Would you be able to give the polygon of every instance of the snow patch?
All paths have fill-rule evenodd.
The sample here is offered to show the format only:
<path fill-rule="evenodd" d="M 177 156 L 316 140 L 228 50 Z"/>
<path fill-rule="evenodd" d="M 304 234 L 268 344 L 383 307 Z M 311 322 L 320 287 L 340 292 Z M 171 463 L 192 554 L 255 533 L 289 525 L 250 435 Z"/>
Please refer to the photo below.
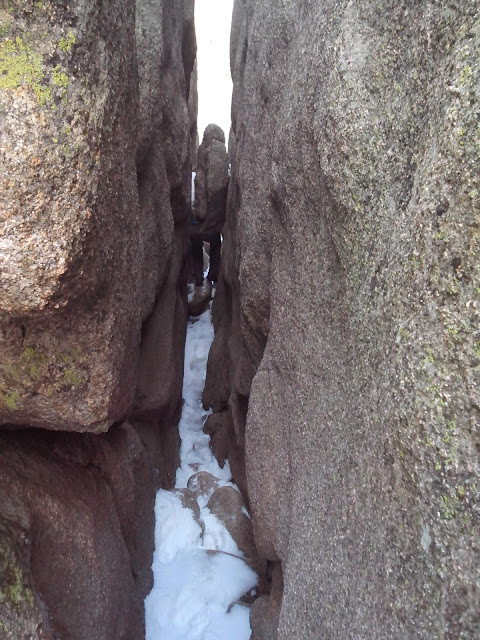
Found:
<path fill-rule="evenodd" d="M 195 184 L 196 172 L 192 172 L 191 183 L 191 204 L 193 208 L 195 197 Z"/>
<path fill-rule="evenodd" d="M 243 554 L 223 524 L 206 506 L 214 488 L 197 497 L 198 513 L 184 506 L 179 496 L 169 491 L 161 490 L 157 493 L 155 508 L 155 547 L 153 563 L 154 585 L 145 602 L 146 628 L 146 640 L 249 640 L 251 633 L 249 622 L 249 607 L 237 602 L 244 594 L 253 592 L 259 578 L 243 559 Z M 196 320 L 188 323 L 185 351 L 183 396 L 184 404 L 179 429 L 181 440 L 180 458 L 181 463 L 176 473 L 176 488 L 186 489 L 190 476 L 199 471 L 205 471 L 218 478 L 218 486 L 231 486 L 238 489 L 231 481 L 231 471 L 227 460 L 221 468 L 209 447 L 210 437 L 203 432 L 203 425 L 210 412 L 203 409 L 201 399 L 205 380 L 207 359 L 213 336 L 210 309 Z"/>
<path fill-rule="evenodd" d="M 211 344 L 213 340 L 214 332 L 211 320 L 211 312 L 208 310 L 195 321 L 189 323 L 186 336 L 183 393 L 184 404 L 179 425 L 181 444 L 180 454 L 181 464 L 176 473 L 176 488 L 186 488 L 189 477 L 198 471 L 206 471 L 225 482 L 231 480 L 231 472 L 227 460 L 221 468 L 210 449 L 210 437 L 203 432 L 203 424 L 212 411 L 205 411 L 202 406 L 201 399 L 206 377 L 206 365 Z"/>
<path fill-rule="evenodd" d="M 226 554 L 209 555 L 204 551 L 187 551 L 176 558 L 175 562 L 154 564 L 156 586 L 145 602 L 146 614 L 146 640 L 247 640 L 250 636 L 249 611 L 247 607 L 236 605 L 227 613 L 230 604 L 237 601 L 243 594 L 251 589 L 256 580 L 256 575 L 242 560 Z"/>
<path fill-rule="evenodd" d="M 200 525 L 195 521 L 192 511 L 184 507 L 180 499 L 169 491 L 161 490 L 157 493 L 155 505 L 155 553 L 154 560 L 166 563 L 173 561 L 179 553 L 198 547 L 201 542 L 202 531 Z"/>
<path fill-rule="evenodd" d="M 242 506 L 241 511 L 250 521 L 251 519 L 251 517 L 247 510 L 244 506 Z"/>

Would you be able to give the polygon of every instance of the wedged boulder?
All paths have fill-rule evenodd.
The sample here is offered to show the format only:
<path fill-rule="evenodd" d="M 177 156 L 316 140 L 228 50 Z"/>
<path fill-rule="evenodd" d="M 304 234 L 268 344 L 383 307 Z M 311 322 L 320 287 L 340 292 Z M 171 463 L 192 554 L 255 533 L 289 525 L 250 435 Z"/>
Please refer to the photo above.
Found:
<path fill-rule="evenodd" d="M 246 509 L 245 503 L 240 491 L 231 486 L 225 486 L 216 488 L 209 499 L 206 506 L 223 524 L 235 542 L 240 551 L 244 554 L 246 563 L 256 572 L 259 577 L 260 582 L 259 586 L 260 592 L 265 592 L 267 588 L 264 577 L 266 569 L 266 562 L 260 558 L 255 546 L 252 523 L 251 519 Z"/>
<path fill-rule="evenodd" d="M 211 300 L 211 287 L 210 283 L 207 279 L 202 286 L 195 286 L 194 294 L 188 304 L 188 315 L 195 318 L 199 316 L 207 310 Z"/>
<path fill-rule="evenodd" d="M 205 527 L 204 523 L 200 515 L 200 508 L 195 496 L 190 490 L 186 489 L 175 489 L 171 492 L 179 498 L 181 502 L 183 507 L 190 510 L 195 521 L 200 527 L 203 534 Z"/>
<path fill-rule="evenodd" d="M 247 514 L 244 501 L 242 496 L 238 490 L 231 486 L 223 486 L 215 489 L 208 501 L 206 506 L 225 526 L 241 551 L 245 554 L 251 555 L 248 541 L 253 539 L 253 534 L 250 538 L 248 529 L 251 524 L 251 520 Z"/>
<path fill-rule="evenodd" d="M 225 221 L 227 194 L 229 180 L 228 171 L 228 156 L 225 146 L 225 134 L 217 124 L 209 124 L 205 130 L 202 142 L 198 149 L 197 167 L 195 181 L 195 194 L 194 211 L 196 219 L 202 222 L 200 229 L 202 234 L 220 233 Z"/>
<path fill-rule="evenodd" d="M 271 614 L 270 607 L 270 597 L 266 595 L 258 597 L 252 604 L 250 611 L 250 624 L 253 629 L 251 640 L 276 640 L 277 636 L 279 617 L 279 609 L 275 610 L 274 616 Z"/>
<path fill-rule="evenodd" d="M 270 595 L 262 595 L 253 602 L 250 611 L 250 623 L 253 630 L 251 640 L 276 640 L 279 625 L 283 591 L 283 578 L 281 565 L 279 562 L 269 566 L 268 577 L 270 584 Z"/>
<path fill-rule="evenodd" d="M 201 471 L 192 475 L 189 479 L 187 485 L 189 492 L 193 495 L 195 499 L 202 498 L 209 498 L 212 493 L 219 487 L 219 479 L 205 471 Z"/>
<path fill-rule="evenodd" d="M 201 298 L 194 299 L 189 303 L 188 308 L 188 313 L 190 317 L 195 318 L 199 317 L 203 313 L 207 310 L 211 299 L 210 296 L 203 295 Z"/>

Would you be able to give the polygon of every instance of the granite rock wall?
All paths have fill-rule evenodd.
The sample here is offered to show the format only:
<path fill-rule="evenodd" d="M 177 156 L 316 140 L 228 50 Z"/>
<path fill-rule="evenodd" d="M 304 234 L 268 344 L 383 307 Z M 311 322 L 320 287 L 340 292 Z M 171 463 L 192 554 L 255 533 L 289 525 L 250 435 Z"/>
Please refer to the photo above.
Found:
<path fill-rule="evenodd" d="M 258 551 L 268 562 L 272 593 L 254 602 L 251 618 L 254 639 L 473 638 L 480 634 L 478 503 L 480 323 L 479 77 L 480 19 L 478 4 L 470 1 L 312 0 L 235 0 L 230 57 L 234 86 L 230 148 L 232 167 L 221 279 L 214 302 L 215 339 L 210 356 L 204 402 L 215 410 L 207 423 L 219 460 L 228 454 L 237 482 L 248 493 Z"/>
<path fill-rule="evenodd" d="M 186 307 L 186 227 L 191 199 L 191 141 L 195 127 L 195 108 L 187 108 L 196 52 L 192 0 L 171 3 L 160 0 L 95 2 L 87 0 L 29 2 L 13 0 L 0 3 L 0 626 L 0 636 L 71 640 L 137 640 L 144 636 L 143 599 L 150 589 L 153 542 L 153 500 L 156 486 L 172 487 L 178 454 L 177 418 L 180 410 Z"/>

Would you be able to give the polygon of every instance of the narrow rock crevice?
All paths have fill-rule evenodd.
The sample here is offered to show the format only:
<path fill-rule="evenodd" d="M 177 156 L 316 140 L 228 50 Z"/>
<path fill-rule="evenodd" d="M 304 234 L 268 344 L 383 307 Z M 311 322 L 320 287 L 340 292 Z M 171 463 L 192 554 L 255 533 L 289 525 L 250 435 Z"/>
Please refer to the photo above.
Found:
<path fill-rule="evenodd" d="M 233 86 L 229 160 L 220 128 L 211 124 L 200 148 L 197 131 L 197 71 L 193 0 L 112 0 L 102 3 L 11 0 L 0 4 L 0 564 L 0 636 L 5 639 L 140 640 L 145 637 L 144 600 L 147 595 L 147 629 L 162 634 L 178 622 L 180 634 L 241 629 L 254 640 L 480 638 L 478 470 L 480 332 L 478 133 L 480 9 L 474 1 L 334 0 L 234 0 L 230 56 Z M 211 311 L 215 331 L 204 388 L 205 334 L 211 340 L 210 310 L 189 324 L 187 299 L 192 205 L 200 233 L 223 236 L 222 260 Z M 178 607 L 191 585 L 178 583 L 178 558 L 202 578 L 194 593 L 206 608 Z M 209 192 L 207 159 L 215 147 L 218 183 Z M 202 338 L 184 360 L 187 327 Z M 196 311 L 210 308 L 210 281 Z M 192 168 L 197 172 L 197 198 L 192 199 Z M 238 571 L 241 583 L 222 582 Z M 154 554 L 154 500 L 158 527 Z M 217 578 L 223 589 L 208 591 Z M 171 518 L 184 526 L 170 529 Z"/>

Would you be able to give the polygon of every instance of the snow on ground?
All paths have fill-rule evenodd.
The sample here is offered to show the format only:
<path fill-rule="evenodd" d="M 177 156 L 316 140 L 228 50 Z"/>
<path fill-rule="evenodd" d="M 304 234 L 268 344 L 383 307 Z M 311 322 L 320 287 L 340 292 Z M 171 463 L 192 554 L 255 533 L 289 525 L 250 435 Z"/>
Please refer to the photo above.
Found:
<path fill-rule="evenodd" d="M 227 461 L 222 469 L 209 448 L 209 436 L 203 432 L 203 425 L 209 414 L 202 409 L 201 398 L 205 382 L 207 359 L 214 333 L 209 309 L 196 321 L 188 324 L 185 351 L 185 359 L 183 389 L 184 404 L 179 425 L 181 441 L 180 457 L 181 465 L 176 474 L 176 488 L 186 487 L 189 477 L 198 471 L 207 471 L 221 480 L 228 482 L 231 478 L 231 472 Z"/>
<path fill-rule="evenodd" d="M 257 584 L 257 576 L 242 559 L 243 555 L 225 527 L 205 506 L 213 490 L 209 493 L 201 495 L 196 499 L 200 510 L 200 519 L 196 520 L 191 510 L 183 506 L 179 496 L 173 492 L 161 490 L 157 494 L 155 508 L 155 547 L 153 563 L 154 585 L 145 602 L 146 624 L 146 640 L 248 640 L 251 636 L 248 607 L 235 603 Z M 207 359 L 213 336 L 210 309 L 195 321 L 189 322 L 187 329 L 183 390 L 184 404 L 179 429 L 181 438 L 180 465 L 176 475 L 176 488 L 186 488 L 189 478 L 198 471 L 206 471 L 218 478 L 220 486 L 230 485 L 231 475 L 227 461 L 222 469 L 210 450 L 208 435 L 203 432 L 203 425 L 209 413 L 202 409 L 201 397 L 205 381 Z"/>

